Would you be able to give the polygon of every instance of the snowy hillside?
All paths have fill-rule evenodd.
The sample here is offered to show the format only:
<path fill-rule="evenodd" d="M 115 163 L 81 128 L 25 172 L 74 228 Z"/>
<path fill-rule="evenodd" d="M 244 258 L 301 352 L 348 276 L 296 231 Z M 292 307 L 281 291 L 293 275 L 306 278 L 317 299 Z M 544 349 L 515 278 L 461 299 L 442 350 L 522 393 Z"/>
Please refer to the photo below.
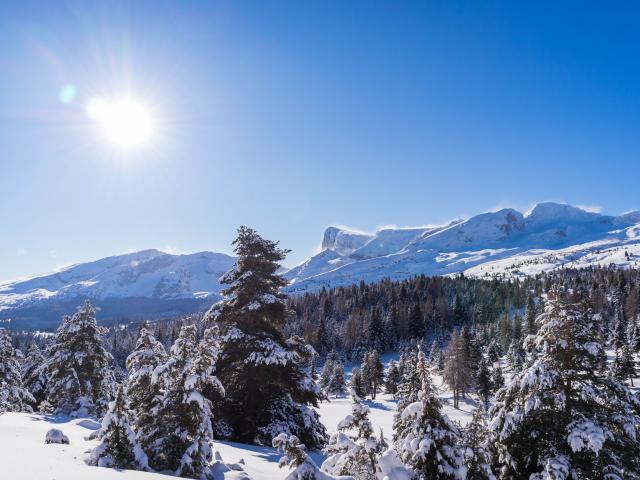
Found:
<path fill-rule="evenodd" d="M 218 297 L 221 288 L 218 278 L 236 262 L 233 257 L 218 253 L 204 252 L 188 255 L 172 255 L 156 250 L 147 250 L 139 252 L 109 257 L 92 262 L 75 265 L 50 274 L 21 281 L 0 283 L 0 319 L 12 318 L 19 325 L 46 328 L 51 321 L 56 326 L 62 313 L 72 313 L 82 298 L 91 298 L 94 303 L 102 308 L 104 317 L 114 316 L 143 315 L 153 316 L 192 312 L 208 298 L 207 304 Z"/>
<path fill-rule="evenodd" d="M 462 272 L 480 277 L 529 275 L 568 266 L 581 268 L 594 265 L 640 266 L 640 212 L 634 212 L 619 216 L 607 216 L 559 203 L 542 203 L 526 214 L 510 209 L 481 214 L 464 221 L 457 221 L 439 228 L 410 229 L 385 229 L 369 236 L 370 239 L 357 248 L 335 248 L 332 242 L 323 242 L 323 251 L 286 273 L 291 282 L 290 291 L 301 292 L 326 287 L 381 280 L 385 278 L 400 279 L 419 274 L 434 275 L 448 275 Z M 341 232 L 330 226 L 330 238 L 341 238 Z M 361 243 L 368 237 L 360 233 L 358 239 Z"/>

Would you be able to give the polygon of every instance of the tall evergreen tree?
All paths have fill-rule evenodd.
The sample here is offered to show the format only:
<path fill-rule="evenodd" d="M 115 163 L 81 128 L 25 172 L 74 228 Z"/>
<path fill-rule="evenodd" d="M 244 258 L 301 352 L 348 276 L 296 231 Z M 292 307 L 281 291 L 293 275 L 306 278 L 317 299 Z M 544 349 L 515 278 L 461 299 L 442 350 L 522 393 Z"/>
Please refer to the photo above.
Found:
<path fill-rule="evenodd" d="M 47 361 L 45 369 L 47 377 L 47 398 L 56 411 L 67 414 L 74 412 L 85 415 L 91 413 L 99 415 L 105 411 L 109 400 L 114 394 L 115 381 L 110 364 L 113 359 L 103 346 L 103 339 L 107 332 L 106 329 L 97 325 L 95 311 L 88 299 L 72 317 L 66 316 L 54 335 L 52 344 L 47 349 Z"/>
<path fill-rule="evenodd" d="M 148 329 L 143 327 L 140 330 L 134 351 L 127 357 L 126 364 L 128 375 L 125 392 L 129 402 L 129 407 L 133 415 L 132 421 L 137 437 L 141 444 L 143 449 L 151 455 L 150 463 L 155 466 L 158 462 L 154 457 L 153 443 L 159 439 L 161 432 L 159 428 L 157 416 L 162 398 L 161 383 L 152 381 L 155 369 L 166 362 L 167 355 L 163 345 L 157 341 Z"/>
<path fill-rule="evenodd" d="M 23 385 L 20 366 L 21 352 L 13 346 L 8 330 L 4 328 L 0 328 L 0 389 L 5 393 L 0 398 L 0 412 L 7 411 L 11 412 L 32 411 L 30 404 L 35 404 L 35 399 Z"/>
<path fill-rule="evenodd" d="M 596 366 L 602 346 L 594 335 L 593 316 L 589 310 L 566 302 L 559 288 L 555 287 L 550 292 L 545 311 L 538 319 L 539 330 L 536 337 L 530 337 L 526 347 L 534 357 L 532 363 L 514 377 L 497 395 L 497 404 L 492 410 L 492 442 L 495 446 L 494 465 L 499 469 L 501 478 L 562 479 L 602 478 L 618 480 L 640 478 L 638 430 L 640 422 L 638 414 L 640 402 L 625 385 L 609 377 L 599 376 Z"/>
<path fill-rule="evenodd" d="M 425 330 L 425 323 L 423 315 L 419 304 L 415 304 L 411 309 L 409 315 L 409 332 L 410 338 L 416 339 L 420 339 L 424 336 Z"/>
<path fill-rule="evenodd" d="M 213 435 L 211 421 L 213 415 L 210 401 L 206 397 L 204 392 L 208 385 L 221 388 L 219 381 L 213 374 L 213 366 L 210 359 L 216 356 L 216 347 L 206 335 L 203 341 L 198 345 L 196 339 L 196 328 L 193 324 L 182 327 L 166 361 L 155 369 L 152 380 L 159 383 L 163 392 L 161 402 L 155 411 L 157 439 L 152 445 L 150 456 L 155 463 L 151 465 L 154 469 L 162 471 L 166 470 L 173 471 L 176 475 L 191 478 L 200 478 L 205 476 L 212 457 L 211 442 Z"/>
<path fill-rule="evenodd" d="M 32 342 L 21 366 L 24 389 L 25 387 L 33 397 L 33 402 L 29 403 L 34 410 L 46 399 L 46 376 L 44 367 L 45 363 L 45 358 L 41 350 L 36 342 Z"/>
<path fill-rule="evenodd" d="M 286 296 L 280 291 L 288 282 L 276 273 L 288 251 L 278 248 L 278 243 L 261 238 L 254 230 L 243 226 L 238 229 L 238 236 L 233 242 L 238 259 L 236 265 L 220 279 L 227 287 L 223 292 L 224 300 L 213 307 L 206 316 L 207 321 L 218 323 L 221 335 L 221 353 L 218 362 L 219 377 L 226 389 L 226 395 L 219 405 L 220 415 L 228 426 L 234 440 L 253 443 L 270 444 L 273 437 L 282 432 L 295 435 L 310 448 L 319 448 L 326 440 L 326 431 L 313 407 L 324 395 L 305 369 L 310 350 L 299 337 L 286 338 L 283 329 L 287 315 L 285 303 Z"/>
<path fill-rule="evenodd" d="M 399 453 L 402 460 L 414 471 L 417 478 L 427 478 L 437 480 L 466 479 L 466 469 L 464 465 L 464 452 L 460 444 L 460 433 L 457 427 L 442 411 L 442 406 L 431 381 L 429 374 L 425 355 L 420 351 L 418 355 L 418 363 L 416 369 L 421 380 L 421 389 L 419 393 L 419 400 L 406 406 L 402 412 L 399 420 L 395 426 L 394 436 L 396 449 Z"/>
<path fill-rule="evenodd" d="M 346 385 L 344 368 L 342 363 L 338 360 L 332 364 L 333 366 L 330 378 L 327 385 L 326 390 L 327 394 L 337 397 L 343 395 L 346 391 Z"/>
<path fill-rule="evenodd" d="M 476 408 L 473 413 L 472 419 L 464 430 L 465 460 L 465 465 L 467 469 L 467 478 L 471 480 L 497 480 L 491 468 L 491 458 L 489 445 L 488 443 L 489 435 L 487 423 L 485 416 L 487 412 L 482 408 Z"/>
<path fill-rule="evenodd" d="M 385 391 L 387 394 L 391 394 L 395 398 L 398 391 L 399 385 L 402 379 L 402 373 L 399 365 L 397 361 L 391 361 L 387 369 L 384 382 Z"/>
<path fill-rule="evenodd" d="M 366 353 L 364 359 L 361 369 L 366 391 L 375 400 L 378 391 L 384 380 L 384 366 L 382 365 L 378 351 L 374 349 Z"/>
<path fill-rule="evenodd" d="M 476 376 L 475 383 L 476 392 L 483 403 L 485 409 L 488 409 L 490 399 L 493 391 L 493 384 L 491 378 L 491 374 L 487 360 L 483 358 L 480 363 L 480 365 Z"/>

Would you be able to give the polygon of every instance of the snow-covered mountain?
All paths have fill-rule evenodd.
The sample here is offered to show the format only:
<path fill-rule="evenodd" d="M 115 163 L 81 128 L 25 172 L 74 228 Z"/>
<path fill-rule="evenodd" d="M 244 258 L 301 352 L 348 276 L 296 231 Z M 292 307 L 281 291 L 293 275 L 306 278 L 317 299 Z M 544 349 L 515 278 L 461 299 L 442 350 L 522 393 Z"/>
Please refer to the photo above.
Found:
<path fill-rule="evenodd" d="M 419 274 L 434 275 L 447 275 L 461 273 L 483 277 L 503 276 L 514 277 L 533 274 L 569 266 L 581 267 L 612 264 L 640 266 L 640 212 L 633 212 L 618 216 L 607 216 L 564 204 L 547 202 L 538 204 L 527 214 L 509 208 L 478 215 L 463 221 L 456 221 L 444 226 L 406 229 L 385 229 L 372 234 L 353 233 L 346 229 L 329 227 L 325 233 L 322 251 L 285 274 L 291 282 L 290 292 L 300 292 L 328 287 L 381 280 L 385 278 L 400 279 Z"/>
<path fill-rule="evenodd" d="M 324 231 L 321 252 L 283 274 L 290 280 L 289 293 L 295 294 L 323 288 L 389 279 L 402 279 L 419 274 L 436 275 L 466 274 L 481 277 L 517 277 L 565 267 L 582 267 L 613 264 L 640 267 L 640 211 L 617 216 L 602 215 L 564 204 L 540 203 L 528 213 L 507 209 L 481 214 L 466 220 L 457 220 L 446 225 L 415 228 L 386 228 L 370 234 L 332 226 Z M 103 319 L 134 318 L 153 318 L 189 313 L 204 309 L 218 298 L 221 287 L 218 278 L 234 264 L 234 258 L 224 254 L 205 252 L 188 255 L 173 255 L 154 250 L 147 250 L 72 266 L 58 272 L 21 281 L 0 283 L 0 322 L 10 319 L 17 328 L 51 328 L 57 325 L 62 315 L 72 313 L 83 298 L 90 298 L 101 310 L 99 317 Z"/>
<path fill-rule="evenodd" d="M 193 312 L 219 298 L 221 287 L 218 278 L 235 263 L 234 257 L 218 253 L 204 252 L 187 255 L 174 255 L 155 250 L 146 250 L 133 253 L 109 257 L 92 262 L 75 265 L 53 273 L 24 280 L 0 283 L 0 319 L 12 321 L 17 327 L 45 328 L 58 323 L 62 314 L 72 313 L 82 299 L 89 298 L 102 309 L 102 318 L 132 317 L 145 316 L 149 317 L 168 316 Z"/>

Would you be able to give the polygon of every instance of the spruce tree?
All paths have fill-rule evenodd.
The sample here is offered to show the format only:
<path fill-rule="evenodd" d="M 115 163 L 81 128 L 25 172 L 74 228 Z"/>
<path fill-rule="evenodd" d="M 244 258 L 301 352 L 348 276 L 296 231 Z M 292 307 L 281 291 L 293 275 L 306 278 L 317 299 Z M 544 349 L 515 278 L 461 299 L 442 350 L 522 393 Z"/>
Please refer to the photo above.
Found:
<path fill-rule="evenodd" d="M 482 408 L 476 408 L 473 413 L 472 419 L 466 427 L 463 432 L 465 451 L 465 464 L 467 471 L 467 478 L 471 480 L 497 480 L 491 468 L 491 460 L 490 447 L 488 442 L 489 434 L 486 418 L 486 411 Z"/>
<path fill-rule="evenodd" d="M 491 382 L 493 390 L 496 391 L 503 387 L 505 383 L 505 380 L 500 363 L 497 363 L 494 368 L 492 374 Z"/>
<path fill-rule="evenodd" d="M 344 368 L 341 361 L 337 361 L 332 364 L 333 368 L 331 374 L 331 376 L 327 385 L 326 390 L 327 395 L 330 395 L 336 397 L 343 395 L 346 391 L 346 385 Z"/>
<path fill-rule="evenodd" d="M 114 401 L 110 402 L 108 410 L 103 419 L 100 434 L 101 443 L 92 451 L 88 463 L 100 467 L 135 470 L 142 470 L 148 467 L 147 457 L 139 443 L 130 425 L 129 416 L 123 387 L 119 387 Z"/>
<path fill-rule="evenodd" d="M 196 328 L 193 324 L 182 327 L 166 361 L 155 369 L 153 376 L 154 382 L 159 382 L 163 393 L 159 406 L 154 412 L 156 424 L 157 440 L 152 444 L 150 454 L 153 469 L 162 471 L 166 470 L 173 471 L 175 475 L 190 478 L 199 478 L 205 475 L 212 457 L 211 442 L 213 435 L 211 421 L 213 415 L 210 401 L 206 397 L 204 393 L 208 386 L 220 387 L 219 381 L 213 374 L 213 366 L 210 360 L 213 351 L 215 356 L 216 346 L 211 344 L 206 335 L 203 341 L 198 345 L 196 341 Z"/>
<path fill-rule="evenodd" d="M 493 384 L 491 378 L 491 374 L 487 360 L 483 358 L 480 363 L 476 377 L 475 384 L 476 391 L 486 410 L 488 408 L 490 399 L 493 391 Z"/>
<path fill-rule="evenodd" d="M 308 345 L 298 337 L 286 338 L 283 328 L 288 314 L 285 304 L 286 295 L 280 291 L 288 282 L 276 273 L 288 251 L 279 248 L 278 243 L 261 238 L 254 230 L 243 226 L 238 229 L 238 236 L 233 242 L 238 259 L 234 267 L 220 279 L 227 287 L 223 292 L 224 300 L 213 306 L 206 316 L 206 320 L 220 326 L 221 350 L 218 366 L 219 377 L 226 390 L 226 396 L 219 403 L 219 414 L 229 427 L 232 439 L 248 443 L 271 444 L 272 438 L 282 432 L 295 435 L 310 448 L 319 448 L 326 442 L 326 433 L 317 413 L 313 408 L 324 395 L 305 369 L 310 351 Z"/>
<path fill-rule="evenodd" d="M 374 349 L 365 354 L 363 363 L 361 369 L 366 392 L 375 400 L 378 390 L 382 384 L 384 379 L 384 366 L 382 365 L 378 351 Z"/>
<path fill-rule="evenodd" d="M 148 329 L 144 327 L 140 329 L 139 336 L 133 351 L 127 358 L 126 365 L 128 372 L 125 391 L 129 402 L 129 407 L 132 413 L 132 421 L 134 429 L 143 449 L 151 455 L 150 463 L 153 465 L 158 463 L 154 457 L 154 450 L 151 445 L 161 436 L 157 416 L 161 401 L 161 386 L 159 382 L 153 382 L 153 373 L 158 366 L 165 363 L 167 355 L 163 345 L 157 341 Z"/>
<path fill-rule="evenodd" d="M 360 368 L 355 368 L 352 370 L 352 374 L 350 382 L 350 389 L 356 396 L 360 398 L 364 398 L 367 394 L 367 386 L 363 378 L 362 372 Z"/>
<path fill-rule="evenodd" d="M 408 465 L 414 472 L 417 478 L 427 478 L 437 480 L 466 479 L 466 469 L 464 465 L 464 452 L 460 444 L 461 440 L 459 431 L 455 424 L 442 412 L 442 406 L 430 378 L 425 355 L 420 351 L 418 355 L 418 363 L 416 369 L 421 380 L 421 388 L 418 401 L 407 405 L 401 413 L 399 420 L 394 427 L 395 447 L 404 463 Z"/>
<path fill-rule="evenodd" d="M 48 356 L 45 369 L 47 377 L 47 398 L 57 412 L 66 414 L 75 413 L 79 415 L 94 414 L 100 416 L 106 409 L 109 400 L 114 394 L 115 380 L 110 364 L 113 359 L 103 346 L 103 339 L 107 332 L 106 329 L 97 325 L 95 311 L 88 299 L 72 317 L 66 316 L 54 335 L 52 344 L 47 348 Z"/>
<path fill-rule="evenodd" d="M 376 480 L 379 471 L 377 456 L 382 452 L 384 445 L 375 437 L 371 423 L 368 417 L 369 408 L 361 403 L 358 395 L 353 395 L 352 413 L 338 423 L 338 432 L 332 436 L 324 451 L 329 456 L 322 465 L 322 470 L 332 475 L 350 475 L 359 480 Z"/>
<path fill-rule="evenodd" d="M 399 385 L 402 379 L 402 374 L 399 365 L 397 361 L 391 361 L 387 369 L 384 382 L 385 393 L 393 395 L 394 400 L 398 391 Z"/>
<path fill-rule="evenodd" d="M 0 388 L 4 393 L 0 398 L 0 412 L 7 411 L 11 412 L 32 411 L 31 405 L 35 403 L 35 399 L 23 385 L 22 374 L 20 367 L 21 352 L 14 347 L 8 330 L 4 328 L 0 328 Z"/>
<path fill-rule="evenodd" d="M 46 398 L 46 374 L 44 366 L 46 362 L 43 353 L 36 342 L 32 342 L 26 355 L 21 367 L 24 388 L 30 392 L 34 399 L 30 404 L 35 411 Z"/>
<path fill-rule="evenodd" d="M 637 453 L 640 449 L 638 438 L 640 400 L 622 383 L 598 373 L 597 364 L 602 347 L 595 334 L 594 317 L 584 301 L 579 305 L 567 303 L 562 297 L 562 289 L 555 287 L 550 291 L 545 311 L 537 320 L 539 327 L 537 335 L 529 338 L 526 346 L 533 359 L 531 364 L 515 374 L 511 381 L 497 395 L 497 403 L 492 410 L 492 428 L 491 441 L 496 448 L 493 463 L 501 478 L 562 479 L 605 478 L 615 480 L 640 478 L 640 464 Z"/>

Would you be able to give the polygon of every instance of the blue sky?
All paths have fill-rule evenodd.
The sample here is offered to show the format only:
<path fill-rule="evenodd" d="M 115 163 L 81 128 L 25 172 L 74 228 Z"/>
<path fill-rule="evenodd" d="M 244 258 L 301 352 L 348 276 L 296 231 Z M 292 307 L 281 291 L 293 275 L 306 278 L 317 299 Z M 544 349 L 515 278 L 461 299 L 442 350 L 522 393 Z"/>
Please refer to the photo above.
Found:
<path fill-rule="evenodd" d="M 524 208 L 537 201 L 552 200 L 599 206 L 609 214 L 639 208 L 638 180 L 640 176 L 640 10 L 636 3 L 577 2 L 447 2 L 263 1 L 248 2 L 25 2 L 1 3 L 0 17 L 0 280 L 51 270 L 62 265 L 142 248 L 228 251 L 237 226 L 244 223 L 293 250 L 288 265 L 304 260 L 318 246 L 324 226 L 341 223 L 367 231 L 387 224 L 418 225 L 437 223 L 506 205 Z M 148 148 L 122 153 L 104 142 L 84 111 L 93 96 L 116 96 L 133 95 L 152 111 L 156 130 Z M 75 94 L 68 104 L 60 101 L 60 88 L 74 84 Z"/>

